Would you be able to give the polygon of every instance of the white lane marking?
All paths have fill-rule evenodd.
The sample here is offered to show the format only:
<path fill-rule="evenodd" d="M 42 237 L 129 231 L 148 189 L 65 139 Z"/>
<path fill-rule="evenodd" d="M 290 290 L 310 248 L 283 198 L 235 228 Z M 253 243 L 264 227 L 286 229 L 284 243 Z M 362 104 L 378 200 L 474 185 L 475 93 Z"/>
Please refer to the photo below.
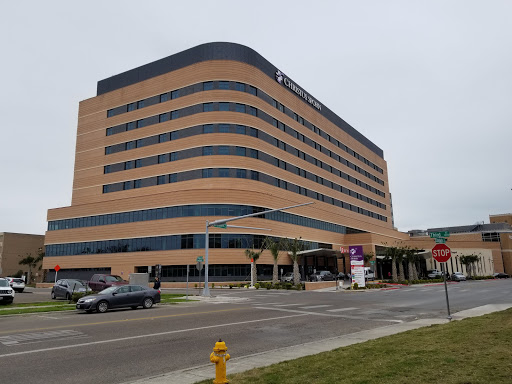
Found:
<path fill-rule="evenodd" d="M 296 306 L 303 305 L 299 303 L 294 303 L 296 304 L 280 304 L 275 306 L 277 307 L 281 307 Z"/>
<path fill-rule="evenodd" d="M 271 307 L 253 307 L 257 309 L 271 310 L 287 312 L 296 313 L 300 313 L 308 315 L 316 316 L 335 317 L 341 318 L 352 319 L 367 321 L 380 321 L 384 322 L 403 323 L 403 320 L 387 319 L 369 319 L 364 317 L 358 316 L 354 316 L 339 314 L 335 314 L 316 312 L 310 312 L 291 309 Z"/>
<path fill-rule="evenodd" d="M 29 342 L 33 342 L 34 340 L 38 340 L 59 339 L 80 336 L 85 335 L 81 332 L 73 330 L 64 330 L 60 331 L 53 331 L 41 332 L 22 334 L 17 334 L 6 336 L 0 336 L 0 343 L 7 345 L 16 345 L 22 343 Z"/>
<path fill-rule="evenodd" d="M 328 307 L 332 307 L 332 305 L 315 305 L 311 306 L 307 306 L 299 307 L 301 309 L 312 309 Z"/>
<path fill-rule="evenodd" d="M 348 307 L 346 308 L 342 308 L 327 310 L 327 312 L 337 312 L 346 311 L 355 310 L 359 308 L 353 307 Z"/>
<path fill-rule="evenodd" d="M 27 351 L 4 354 L 0 354 L 0 358 L 36 353 L 46 352 L 50 351 L 74 348 L 87 346 L 100 344 L 104 344 L 129 340 L 139 339 L 149 337 L 154 337 L 184 332 L 188 332 L 209 329 L 229 326 L 238 325 L 245 325 L 250 323 L 254 323 L 268 321 L 273 321 L 281 319 L 311 315 L 311 313 L 301 313 L 297 314 L 291 315 L 255 320 L 251 320 L 239 322 L 222 324 L 179 330 L 170 331 L 151 334 L 140 335 L 121 338 L 106 340 L 85 343 L 62 346 Z"/>

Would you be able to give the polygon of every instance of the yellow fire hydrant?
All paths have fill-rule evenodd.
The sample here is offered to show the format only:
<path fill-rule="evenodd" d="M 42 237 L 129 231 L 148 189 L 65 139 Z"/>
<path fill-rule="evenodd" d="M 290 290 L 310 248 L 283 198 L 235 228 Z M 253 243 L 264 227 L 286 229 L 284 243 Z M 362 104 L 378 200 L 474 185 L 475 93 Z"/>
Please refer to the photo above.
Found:
<path fill-rule="evenodd" d="M 210 361 L 216 365 L 216 377 L 213 381 L 214 384 L 225 384 L 229 382 L 226 377 L 226 362 L 230 359 L 230 355 L 225 352 L 227 352 L 227 348 L 224 342 L 220 339 L 216 343 L 210 356 Z"/>

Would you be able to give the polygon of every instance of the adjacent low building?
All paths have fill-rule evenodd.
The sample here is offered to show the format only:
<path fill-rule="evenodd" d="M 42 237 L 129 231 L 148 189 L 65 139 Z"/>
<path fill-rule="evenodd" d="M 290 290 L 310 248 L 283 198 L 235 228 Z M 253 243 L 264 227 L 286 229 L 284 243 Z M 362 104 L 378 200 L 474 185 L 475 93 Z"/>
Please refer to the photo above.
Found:
<path fill-rule="evenodd" d="M 21 274 L 27 276 L 29 267 L 26 265 L 20 265 L 19 262 L 28 256 L 37 258 L 40 252 L 44 251 L 44 235 L 25 234 L 5 232 L 0 232 L 0 276 L 6 277 Z M 43 281 L 43 273 L 40 262 L 31 268 L 32 276 L 31 280 L 38 282 Z"/>

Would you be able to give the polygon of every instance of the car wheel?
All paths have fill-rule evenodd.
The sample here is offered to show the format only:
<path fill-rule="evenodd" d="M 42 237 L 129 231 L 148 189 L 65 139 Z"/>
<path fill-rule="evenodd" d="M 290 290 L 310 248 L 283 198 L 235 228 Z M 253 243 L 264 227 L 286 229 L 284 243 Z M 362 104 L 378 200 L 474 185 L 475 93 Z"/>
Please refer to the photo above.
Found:
<path fill-rule="evenodd" d="M 52 290 L 51 293 L 51 299 L 55 300 L 56 298 L 55 292 Z"/>
<path fill-rule="evenodd" d="M 97 304 L 96 310 L 100 313 L 105 313 L 108 309 L 108 303 L 105 301 L 101 301 Z"/>
<path fill-rule="evenodd" d="M 143 302 L 143 305 L 142 305 L 144 309 L 148 309 L 152 307 L 153 305 L 153 299 L 148 297 L 149 298 L 145 298 Z"/>
<path fill-rule="evenodd" d="M 135 310 L 139 307 L 137 306 L 131 306 L 132 309 Z"/>

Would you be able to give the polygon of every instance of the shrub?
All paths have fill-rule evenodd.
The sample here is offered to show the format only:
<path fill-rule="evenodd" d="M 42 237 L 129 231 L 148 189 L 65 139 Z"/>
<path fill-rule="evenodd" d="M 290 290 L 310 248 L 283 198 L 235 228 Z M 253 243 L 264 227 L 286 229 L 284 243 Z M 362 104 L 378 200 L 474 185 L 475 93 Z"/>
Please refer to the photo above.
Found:
<path fill-rule="evenodd" d="M 358 283 L 354 283 L 353 285 L 353 289 L 355 290 L 359 289 L 359 287 Z"/>
<path fill-rule="evenodd" d="M 297 290 L 303 290 L 303 286 L 300 282 L 299 284 L 297 284 L 294 288 Z"/>
<path fill-rule="evenodd" d="M 293 286 L 292 283 L 288 282 L 286 283 L 285 284 L 285 288 L 288 290 L 290 290 L 292 287 Z"/>
<path fill-rule="evenodd" d="M 257 290 L 258 289 L 260 288 L 260 283 L 255 283 L 254 286 Z"/>
<path fill-rule="evenodd" d="M 197 288 L 198 286 L 197 282 L 195 285 L 194 283 L 194 287 Z"/>
<path fill-rule="evenodd" d="M 229 284 L 229 288 L 232 289 L 234 286 L 234 284 Z"/>
<path fill-rule="evenodd" d="M 75 292 L 72 294 L 71 301 L 73 301 L 75 303 L 81 298 L 85 296 L 90 295 L 94 293 L 93 291 L 88 291 L 86 292 Z"/>
<path fill-rule="evenodd" d="M 214 288 L 215 286 L 215 285 L 213 282 L 211 285 L 212 290 Z"/>

